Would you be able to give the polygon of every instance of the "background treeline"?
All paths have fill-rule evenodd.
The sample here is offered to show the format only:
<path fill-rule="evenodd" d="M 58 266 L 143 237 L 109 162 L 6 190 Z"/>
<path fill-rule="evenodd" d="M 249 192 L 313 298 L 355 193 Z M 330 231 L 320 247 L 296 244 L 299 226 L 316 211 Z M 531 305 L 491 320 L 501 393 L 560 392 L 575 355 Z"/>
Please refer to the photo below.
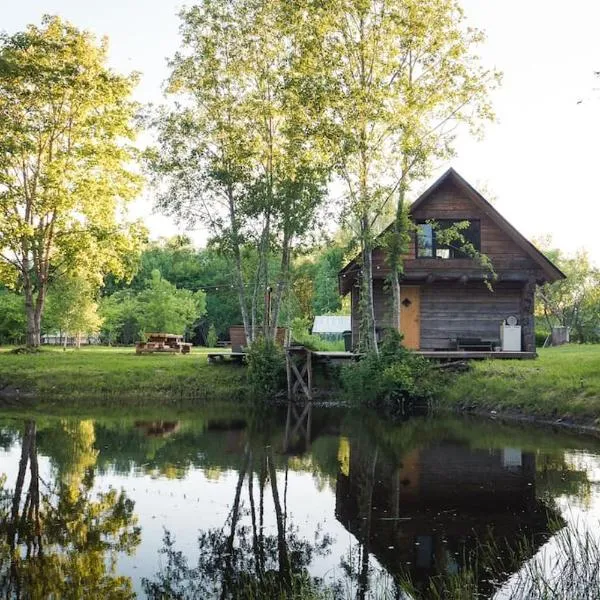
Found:
<path fill-rule="evenodd" d="M 83 280 L 52 285 L 48 293 L 47 306 L 42 322 L 42 334 L 57 334 L 86 337 L 99 333 L 100 342 L 110 344 L 131 344 L 141 339 L 146 331 L 164 331 L 185 334 L 186 338 L 196 344 L 206 345 L 216 339 L 228 339 L 229 326 L 241 324 L 241 313 L 237 295 L 231 283 L 232 264 L 216 248 L 196 249 L 185 235 L 149 243 L 140 255 L 137 270 L 129 281 L 108 273 L 97 295 L 91 295 Z M 343 265 L 345 256 L 344 245 L 340 242 L 309 249 L 295 261 L 292 270 L 291 293 L 283 303 L 281 322 L 301 332 L 309 329 L 314 315 L 343 313 L 342 302 L 338 289 L 337 274 Z M 0 344 L 19 344 L 25 341 L 26 325 L 23 295 L 0 287 Z M 250 274 L 256 267 L 256 252 L 248 246 L 244 254 L 244 267 Z"/>

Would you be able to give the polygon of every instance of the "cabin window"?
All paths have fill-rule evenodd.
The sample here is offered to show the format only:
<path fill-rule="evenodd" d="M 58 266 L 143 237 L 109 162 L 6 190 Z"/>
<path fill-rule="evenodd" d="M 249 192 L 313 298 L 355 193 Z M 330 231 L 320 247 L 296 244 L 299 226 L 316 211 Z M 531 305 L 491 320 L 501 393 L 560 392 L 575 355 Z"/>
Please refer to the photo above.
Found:
<path fill-rule="evenodd" d="M 480 226 L 479 221 L 465 219 L 463 220 L 439 220 L 428 222 L 423 221 L 417 224 L 416 258 L 433 258 L 444 259 L 469 258 L 469 254 L 465 247 L 469 243 L 476 251 L 480 251 L 481 247 L 480 234 Z M 464 243 L 460 238 L 451 240 L 444 240 L 440 232 L 446 231 L 457 224 L 465 221 L 469 221 L 468 227 L 460 230 L 460 234 L 464 239 Z"/>
<path fill-rule="evenodd" d="M 417 257 L 433 257 L 433 225 L 428 223 L 418 224 L 417 233 Z"/>

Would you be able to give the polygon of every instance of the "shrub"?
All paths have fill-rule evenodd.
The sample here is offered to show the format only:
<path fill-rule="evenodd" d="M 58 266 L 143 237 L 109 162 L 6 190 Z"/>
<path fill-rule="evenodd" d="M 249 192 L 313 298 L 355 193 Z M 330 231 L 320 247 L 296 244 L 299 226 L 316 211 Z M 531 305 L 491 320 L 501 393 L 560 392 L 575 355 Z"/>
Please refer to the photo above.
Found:
<path fill-rule="evenodd" d="M 282 347 L 272 340 L 263 338 L 259 338 L 253 342 L 246 356 L 248 366 L 247 370 L 248 382 L 254 395 L 259 398 L 271 397 L 285 387 L 285 355 Z"/>
<path fill-rule="evenodd" d="M 405 400 L 431 400 L 441 387 L 441 375 L 434 369 L 429 361 L 401 346 L 402 336 L 393 330 L 389 330 L 381 344 L 379 354 L 369 353 L 356 363 L 343 367 L 341 374 L 342 382 L 346 393 L 354 403 L 370 406 L 384 406 L 392 410 L 399 408 Z"/>
<path fill-rule="evenodd" d="M 535 332 L 535 344 L 538 348 L 543 346 L 549 333 L 546 327 L 536 327 Z"/>
<path fill-rule="evenodd" d="M 216 346 L 218 338 L 214 324 L 211 324 L 208 330 L 207 337 L 207 346 L 211 348 L 217 347 Z"/>

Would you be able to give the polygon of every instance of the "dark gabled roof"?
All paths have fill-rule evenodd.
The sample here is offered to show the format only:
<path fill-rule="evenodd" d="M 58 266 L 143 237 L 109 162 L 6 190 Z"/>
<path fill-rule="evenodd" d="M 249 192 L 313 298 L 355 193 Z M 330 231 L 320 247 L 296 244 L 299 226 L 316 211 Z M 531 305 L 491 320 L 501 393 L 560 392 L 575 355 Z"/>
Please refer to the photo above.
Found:
<path fill-rule="evenodd" d="M 451 167 L 423 193 L 417 199 L 410 207 L 409 211 L 411 215 L 426 203 L 429 198 L 441 187 L 446 183 L 450 181 L 466 193 L 470 200 L 481 210 L 525 252 L 540 268 L 545 274 L 547 279 L 551 282 L 566 278 L 565 274 L 517 230 L 472 186 Z M 341 277 L 350 271 L 357 263 L 356 257 L 346 265 L 340 272 Z"/>

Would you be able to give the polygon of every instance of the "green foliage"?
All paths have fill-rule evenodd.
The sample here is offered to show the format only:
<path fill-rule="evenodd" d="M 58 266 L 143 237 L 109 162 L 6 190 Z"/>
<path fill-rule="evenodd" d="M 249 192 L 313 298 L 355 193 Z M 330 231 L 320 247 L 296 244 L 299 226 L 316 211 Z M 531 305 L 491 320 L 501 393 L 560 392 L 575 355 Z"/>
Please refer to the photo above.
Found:
<path fill-rule="evenodd" d="M 402 409 L 402 401 L 431 400 L 438 390 L 441 383 L 440 375 L 432 369 L 431 363 L 422 357 L 415 354 L 403 347 L 401 335 L 393 330 L 389 330 L 380 346 L 379 354 L 372 352 L 365 355 L 358 362 L 342 367 L 341 377 L 345 393 L 356 404 L 382 407 L 393 413 Z"/>
<path fill-rule="evenodd" d="M 22 343 L 25 336 L 26 322 L 23 297 L 6 289 L 0 289 L 0 344 L 14 343 Z"/>
<path fill-rule="evenodd" d="M 208 330 L 207 339 L 207 346 L 211 348 L 217 347 L 216 346 L 218 339 L 218 338 L 214 324 L 211 323 Z"/>
<path fill-rule="evenodd" d="M 542 348 L 547 339 L 550 332 L 547 328 L 542 325 L 544 324 L 538 324 L 536 321 L 535 336 L 535 344 L 536 348 Z"/>
<path fill-rule="evenodd" d="M 255 397 L 260 400 L 268 399 L 281 390 L 282 390 L 285 384 L 285 355 L 282 347 L 270 339 L 262 337 L 253 342 L 246 356 L 247 362 L 247 370 L 248 382 Z"/>
<path fill-rule="evenodd" d="M 94 286 L 84 278 L 75 276 L 63 278 L 52 285 L 48 293 L 47 304 L 43 322 L 44 328 L 49 332 L 60 331 L 67 335 L 93 334 L 99 331 L 102 320 L 98 313 L 98 306 L 94 297 Z"/>
<path fill-rule="evenodd" d="M 241 401 L 246 395 L 246 386 L 243 380 L 246 371 L 240 369 L 208 365 L 205 352 L 193 347 L 191 354 L 183 356 L 167 356 L 161 354 L 137 356 L 132 348 L 83 347 L 78 351 L 44 347 L 43 351 L 26 355 L 13 354 L 5 350 L 0 351 L 0 388 L 6 393 L 12 390 L 21 397 L 21 406 L 39 406 L 41 410 L 59 410 L 69 404 L 83 408 L 106 406 L 111 410 L 118 406 L 136 407 L 144 404 L 176 408 L 182 404 L 197 407 L 198 401 Z"/>
<path fill-rule="evenodd" d="M 566 419 L 575 418 L 592 421 L 598 426 L 600 410 L 600 346 L 572 344 L 555 348 L 538 348 L 539 358 L 535 360 L 506 360 L 474 361 L 472 370 L 454 377 L 437 400 L 445 408 L 461 408 L 467 406 L 474 409 L 519 412 L 554 420 L 560 417 Z"/>
<path fill-rule="evenodd" d="M 102 318 L 101 334 L 104 341 L 110 345 L 115 343 L 126 344 L 131 344 L 141 339 L 143 332 L 143 326 L 137 298 L 134 292 L 129 290 L 122 290 L 115 293 L 111 296 L 104 297 L 100 301 L 99 311 Z"/>
<path fill-rule="evenodd" d="M 146 289 L 142 290 L 137 296 L 141 317 L 141 322 L 145 331 L 164 332 L 182 334 L 202 315 L 206 312 L 206 300 L 204 292 L 192 292 L 188 290 L 180 290 L 163 278 L 158 270 L 153 270 L 151 279 L 147 283 Z"/>
<path fill-rule="evenodd" d="M 268 287 L 273 286 L 271 329 L 277 325 L 290 278 L 290 268 L 296 244 L 309 233 L 325 195 L 329 169 L 329 155 L 324 151 L 320 129 L 322 110 L 315 100 L 315 88 L 306 85 L 311 74 L 310 62 L 303 62 L 305 45 L 311 32 L 313 7 L 310 3 L 302 6 L 280 0 L 256 3 L 250 0 L 207 0 L 181 12 L 182 47 L 172 60 L 167 92 L 176 101 L 157 115 L 158 147 L 147 153 L 150 170 L 161 183 L 159 203 L 163 209 L 181 219 L 201 221 L 233 264 L 229 281 L 237 291 L 243 321 L 254 331 L 259 329 L 261 315 L 259 309 Z M 257 266 L 250 274 L 245 271 L 242 258 L 246 247 L 253 247 L 257 255 Z M 272 255 L 277 256 L 277 267 L 271 270 L 269 262 Z"/>
<path fill-rule="evenodd" d="M 339 246 L 334 246 L 325 249 L 318 257 L 315 265 L 314 286 L 314 293 L 312 301 L 313 315 L 321 315 L 335 313 L 341 309 L 341 298 L 338 286 L 338 274 L 344 265 L 345 252 L 343 248 Z"/>
<path fill-rule="evenodd" d="M 77 270 L 99 284 L 108 270 L 125 277 L 131 270 L 143 231 L 140 226 L 122 226 L 117 223 L 118 208 L 139 193 L 140 177 L 131 170 L 136 153 L 131 143 L 136 133 L 133 121 L 137 106 L 129 99 L 137 77 L 118 75 L 106 66 L 108 50 L 105 40 L 99 43 L 89 34 L 56 17 L 46 16 L 39 27 L 30 24 L 25 31 L 0 36 L 0 229 L 0 270 L 4 280 L 23 288 L 31 325 L 26 343 L 38 346 L 40 322 L 49 283 Z"/>
<path fill-rule="evenodd" d="M 592 264 L 587 253 L 583 251 L 578 252 L 573 256 L 566 256 L 557 249 L 548 249 L 546 244 L 545 254 L 566 274 L 566 279 L 538 287 L 536 312 L 538 317 L 542 318 L 549 332 L 553 326 L 563 326 L 571 328 L 571 340 L 582 342 L 600 342 L 600 270 Z"/>
<path fill-rule="evenodd" d="M 103 319 L 102 333 L 107 343 L 130 343 L 140 340 L 144 332 L 158 332 L 182 334 L 190 330 L 206 311 L 206 294 L 201 291 L 194 292 L 178 288 L 163 278 L 158 270 L 154 270 L 144 289 L 136 293 L 132 290 L 122 290 L 103 298 L 100 305 L 100 313 Z"/>

